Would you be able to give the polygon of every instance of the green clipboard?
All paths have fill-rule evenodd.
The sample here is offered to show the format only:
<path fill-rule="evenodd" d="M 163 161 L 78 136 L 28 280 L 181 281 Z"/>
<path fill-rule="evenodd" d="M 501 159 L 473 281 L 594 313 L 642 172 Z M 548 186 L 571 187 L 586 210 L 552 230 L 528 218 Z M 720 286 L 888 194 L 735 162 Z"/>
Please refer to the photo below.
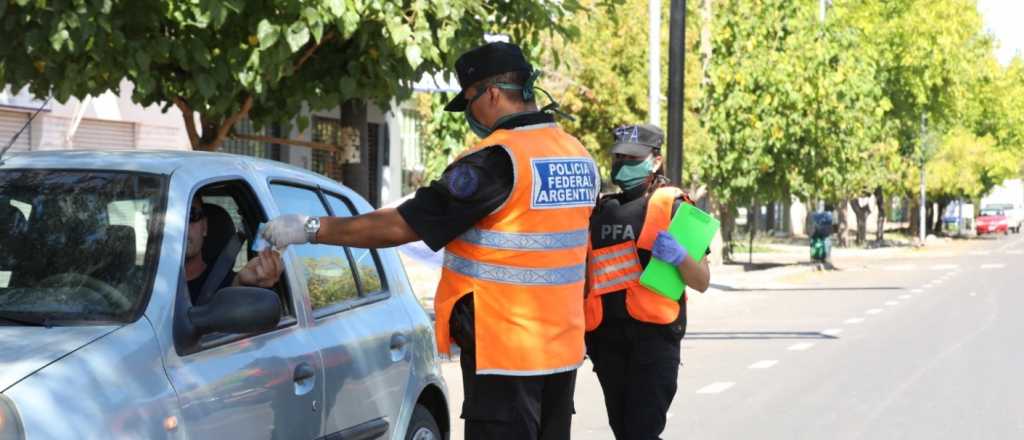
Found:
<path fill-rule="evenodd" d="M 690 204 L 684 203 L 679 206 L 669 226 L 668 231 L 687 251 L 697 262 L 704 258 L 711 242 L 720 227 L 720 222 L 709 214 Z M 639 281 L 644 286 L 664 296 L 674 300 L 680 300 L 684 291 L 685 283 L 677 268 L 666 262 L 651 258 Z"/>

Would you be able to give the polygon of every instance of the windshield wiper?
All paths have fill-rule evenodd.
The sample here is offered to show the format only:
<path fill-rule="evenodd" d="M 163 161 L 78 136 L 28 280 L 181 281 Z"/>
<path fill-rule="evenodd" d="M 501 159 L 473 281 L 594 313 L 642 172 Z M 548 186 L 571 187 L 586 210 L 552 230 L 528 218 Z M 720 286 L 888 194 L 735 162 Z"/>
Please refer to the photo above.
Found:
<path fill-rule="evenodd" d="M 48 318 L 45 318 L 37 320 L 22 318 L 14 317 L 10 315 L 0 314 L 0 321 L 4 321 L 23 326 L 44 327 L 49 328 L 53 325 L 50 323 Z"/>

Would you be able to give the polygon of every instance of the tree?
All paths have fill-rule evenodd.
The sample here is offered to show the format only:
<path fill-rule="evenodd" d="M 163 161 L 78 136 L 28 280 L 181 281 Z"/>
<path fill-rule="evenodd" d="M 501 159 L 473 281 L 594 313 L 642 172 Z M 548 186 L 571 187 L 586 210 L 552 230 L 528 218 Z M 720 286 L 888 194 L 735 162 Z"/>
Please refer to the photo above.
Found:
<path fill-rule="evenodd" d="M 457 0 L 407 1 L 330 0 L 312 3 L 299 0 L 107 0 L 103 1 L 69 0 L 38 1 L 18 0 L 0 2 L 0 37 L 6 42 L 0 49 L 0 81 L 18 89 L 26 85 L 37 98 L 52 94 L 58 101 L 116 91 L 123 78 L 135 84 L 132 101 L 145 106 L 160 104 L 165 111 L 173 105 L 181 109 L 193 149 L 216 150 L 238 120 L 248 116 L 257 128 L 275 122 L 289 122 L 307 105 L 309 109 L 328 109 L 348 99 L 373 99 L 382 102 L 410 94 L 410 84 L 424 74 L 446 70 L 461 52 L 481 43 L 485 33 L 506 33 L 535 57 L 539 57 L 541 36 L 552 33 L 572 38 L 576 32 L 563 18 L 580 9 L 575 0 L 561 2 Z"/>

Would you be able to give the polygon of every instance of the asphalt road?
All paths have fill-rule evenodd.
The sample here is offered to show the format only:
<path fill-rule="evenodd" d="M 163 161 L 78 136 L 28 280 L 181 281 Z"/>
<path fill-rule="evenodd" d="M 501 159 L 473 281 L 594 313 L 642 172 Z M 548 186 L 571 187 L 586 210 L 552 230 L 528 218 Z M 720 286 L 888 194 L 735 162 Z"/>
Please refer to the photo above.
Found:
<path fill-rule="evenodd" d="M 664 439 L 1024 439 L 1024 316 L 1024 239 L 1020 235 L 982 240 L 959 252 L 879 261 L 837 271 L 792 277 L 784 287 L 733 291 L 704 295 L 690 300 L 690 327 L 683 344 L 683 368 Z M 610 439 L 599 388 L 591 370 L 581 370 L 576 399 L 578 415 L 574 421 L 574 439 Z"/>
<path fill-rule="evenodd" d="M 928 253 L 840 266 L 840 271 L 795 275 L 755 289 L 723 290 L 691 298 L 689 330 L 683 344 L 683 368 L 663 439 L 1024 439 L 1024 344 L 1018 339 L 1024 337 L 1024 235 L 976 240 L 953 251 Z M 573 422 L 573 439 L 590 440 L 614 439 L 607 425 L 601 390 L 589 364 L 580 370 L 575 399 L 577 414 Z M 445 369 L 451 392 L 455 440 L 462 439 L 462 423 L 457 418 L 461 397 L 457 364 L 448 364 Z"/>

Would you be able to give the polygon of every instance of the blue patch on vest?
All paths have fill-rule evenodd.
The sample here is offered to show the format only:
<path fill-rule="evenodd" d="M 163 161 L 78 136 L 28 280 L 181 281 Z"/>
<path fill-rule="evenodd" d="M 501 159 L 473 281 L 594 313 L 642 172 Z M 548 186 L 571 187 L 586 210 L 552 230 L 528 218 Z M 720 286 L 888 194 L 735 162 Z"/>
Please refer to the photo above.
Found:
<path fill-rule="evenodd" d="M 479 185 L 479 176 L 476 170 L 472 166 L 466 165 L 457 165 L 446 173 L 445 177 L 450 193 L 457 198 L 462 199 L 466 199 L 475 194 Z"/>
<path fill-rule="evenodd" d="M 531 160 L 533 180 L 531 203 L 531 208 L 538 209 L 570 208 L 577 207 L 594 207 L 600 186 L 598 173 L 594 162 L 587 158 L 544 158 Z"/>

